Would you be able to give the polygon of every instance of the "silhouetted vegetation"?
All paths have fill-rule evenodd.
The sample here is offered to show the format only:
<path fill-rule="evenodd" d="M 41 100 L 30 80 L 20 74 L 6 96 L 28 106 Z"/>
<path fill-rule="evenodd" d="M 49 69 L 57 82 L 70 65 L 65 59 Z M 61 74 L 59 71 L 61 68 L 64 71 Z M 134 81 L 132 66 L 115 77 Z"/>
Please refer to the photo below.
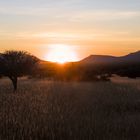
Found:
<path fill-rule="evenodd" d="M 85 63 L 85 59 L 84 61 L 67 63 L 63 65 L 58 64 L 40 60 L 33 56 L 25 52 L 21 51 L 8 51 L 0 55 L 0 75 L 2 75 L 6 76 L 10 78 L 13 84 L 15 91 L 17 88 L 17 77 L 28 75 L 30 78 L 34 78 L 33 77 L 42 79 L 46 78 L 55 80 L 66 81 L 109 81 L 113 74 L 116 74 L 124 77 L 135 78 L 140 76 L 140 63 L 139 61 L 126 61 L 126 57 L 121 58 L 120 60 L 120 57 L 118 62 L 114 56 L 113 60 L 115 61 L 110 61 L 110 57 L 107 56 L 107 58 L 105 62 L 101 62 L 101 60 L 105 60 L 103 59 L 99 59 L 101 56 L 98 58 L 100 61 L 95 63 Z M 128 54 L 127 58 L 130 60 L 130 56 Z"/>
<path fill-rule="evenodd" d="M 51 67 L 48 67 L 48 64 L 42 64 L 44 65 L 41 73 L 39 72 L 40 73 L 40 77 L 50 77 L 54 79 L 54 80 L 71 81 L 109 81 L 113 74 L 114 74 L 125 77 L 133 78 L 140 77 L 140 63 L 120 63 L 98 64 L 85 64 L 78 62 L 74 62 L 76 63 L 68 63 L 64 65 L 54 64 L 56 63 L 51 64 Z"/>
<path fill-rule="evenodd" d="M 14 90 L 17 90 L 17 83 L 18 77 L 19 77 L 32 74 L 35 65 L 38 61 L 39 60 L 35 57 L 31 55 L 26 52 L 22 51 L 6 51 L 6 52 L 0 55 L 0 73 L 1 75 L 9 77 L 9 78 L 12 82 L 13 84 Z"/>

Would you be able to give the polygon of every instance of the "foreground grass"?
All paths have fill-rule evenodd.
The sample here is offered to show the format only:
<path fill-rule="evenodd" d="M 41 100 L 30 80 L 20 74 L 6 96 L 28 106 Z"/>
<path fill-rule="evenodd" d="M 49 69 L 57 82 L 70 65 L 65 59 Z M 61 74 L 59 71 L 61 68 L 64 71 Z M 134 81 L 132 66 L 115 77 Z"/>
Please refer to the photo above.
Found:
<path fill-rule="evenodd" d="M 139 134 L 140 126 L 140 90 L 131 84 L 132 86 L 126 84 L 112 83 L 108 82 L 90 83 L 68 83 L 56 82 L 25 80 L 20 81 L 19 88 L 17 93 L 12 93 L 11 85 L 8 80 L 0 80 L 0 140 L 41 140 L 39 139 L 48 140 L 91 140 L 133 140 L 140 139 L 140 132 Z"/>

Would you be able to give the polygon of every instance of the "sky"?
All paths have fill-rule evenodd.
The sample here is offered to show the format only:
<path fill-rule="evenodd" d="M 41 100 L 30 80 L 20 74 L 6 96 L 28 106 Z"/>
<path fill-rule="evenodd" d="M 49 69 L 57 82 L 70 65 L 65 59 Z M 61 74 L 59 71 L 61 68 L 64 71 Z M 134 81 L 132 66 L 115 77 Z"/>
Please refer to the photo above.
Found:
<path fill-rule="evenodd" d="M 43 59 L 47 55 L 49 54 L 49 47 L 55 44 L 55 46 L 62 44 L 72 49 L 78 54 L 78 58 L 81 59 L 89 55 L 94 54 L 103 54 L 120 56 L 128 53 L 133 52 L 140 50 L 140 0 L 0 0 L 0 52 L 7 50 L 25 50 Z"/>

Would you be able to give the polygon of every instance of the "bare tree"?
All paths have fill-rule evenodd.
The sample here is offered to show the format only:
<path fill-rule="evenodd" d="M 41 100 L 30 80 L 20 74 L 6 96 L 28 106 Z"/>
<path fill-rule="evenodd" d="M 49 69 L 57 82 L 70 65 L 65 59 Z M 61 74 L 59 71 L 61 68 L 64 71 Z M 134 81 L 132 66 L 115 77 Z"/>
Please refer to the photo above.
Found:
<path fill-rule="evenodd" d="M 15 92 L 17 89 L 17 83 L 18 77 L 20 77 L 26 75 L 30 75 L 35 67 L 37 63 L 40 60 L 26 52 L 22 51 L 8 51 L 4 52 L 4 53 L 0 55 L 0 74 L 5 76 L 9 77 L 12 82 L 14 89 Z"/>

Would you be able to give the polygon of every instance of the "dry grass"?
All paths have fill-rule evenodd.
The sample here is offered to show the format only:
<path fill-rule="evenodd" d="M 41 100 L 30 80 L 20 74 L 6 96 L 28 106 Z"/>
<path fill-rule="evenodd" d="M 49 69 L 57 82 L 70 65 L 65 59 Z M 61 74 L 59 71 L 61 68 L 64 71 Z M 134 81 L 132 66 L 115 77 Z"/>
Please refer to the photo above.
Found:
<path fill-rule="evenodd" d="M 123 84 L 106 82 L 90 83 L 68 83 L 56 82 L 25 80 L 21 80 L 19 83 L 19 88 L 17 93 L 12 93 L 11 85 L 8 80 L 0 80 L 0 140 L 60 140 L 94 140 L 133 140 L 140 139 L 140 91 L 134 84 Z"/>

